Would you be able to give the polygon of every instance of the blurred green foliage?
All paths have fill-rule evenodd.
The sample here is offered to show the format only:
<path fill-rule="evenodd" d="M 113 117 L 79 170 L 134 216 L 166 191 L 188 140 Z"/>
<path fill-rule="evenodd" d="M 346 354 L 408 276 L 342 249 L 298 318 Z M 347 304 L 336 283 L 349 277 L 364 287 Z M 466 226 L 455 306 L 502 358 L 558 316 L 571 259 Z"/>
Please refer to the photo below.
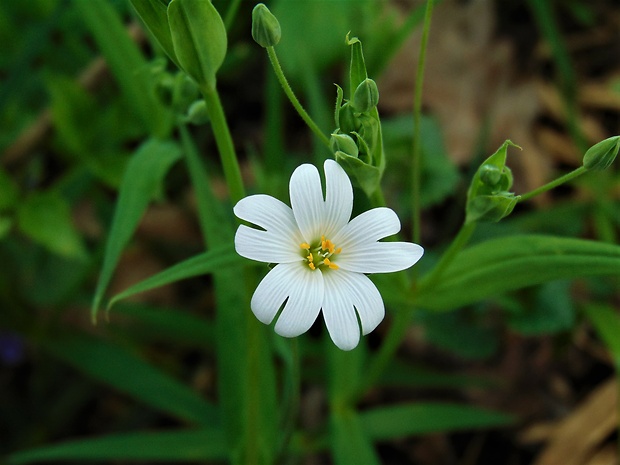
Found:
<path fill-rule="evenodd" d="M 343 354 L 315 336 L 299 338 L 298 349 L 253 320 L 247 325 L 248 293 L 241 278 L 256 281 L 265 270 L 243 265 L 231 251 L 234 220 L 221 185 L 222 177 L 208 125 L 186 126 L 187 109 L 201 100 L 196 87 L 167 60 L 155 40 L 133 36 L 127 25 L 137 22 L 135 11 L 124 0 L 8 0 L 0 5 L 0 153 L 4 154 L 0 171 L 0 378 L 0 453 L 11 463 L 78 460 L 84 463 L 111 460 L 220 461 L 270 463 L 288 454 L 299 455 L 330 450 L 337 464 L 381 462 L 374 443 L 412 435 L 505 426 L 515 421 L 512 416 L 469 405 L 412 400 L 420 389 L 436 388 L 455 393 L 464 386 L 493 387 L 493 380 L 431 370 L 400 356 L 390 362 L 375 384 L 403 390 L 407 402 L 357 409 L 356 398 L 376 349 L 365 347 Z M 447 269 L 441 283 L 429 292 L 404 292 L 392 281 L 377 277 L 389 311 L 416 307 L 412 323 L 423 328 L 427 342 L 462 358 L 484 359 L 496 354 L 504 330 L 528 336 L 565 334 L 575 330 L 582 310 L 613 351 L 616 362 L 620 355 L 613 335 L 620 319 L 609 304 L 618 293 L 620 207 L 613 195 L 620 183 L 617 170 L 579 182 L 580 200 L 520 212 L 496 225 L 480 225 L 470 246 Z M 283 27 L 278 49 L 284 70 L 320 127 L 329 135 L 333 129 L 334 75 L 345 83 L 349 51 L 343 40 L 349 29 L 362 38 L 369 76 L 377 78 L 422 17 L 422 9 L 413 9 L 403 22 L 380 1 L 295 2 L 280 0 L 269 5 Z M 270 73 L 262 77 L 263 51 L 250 40 L 250 3 L 213 2 L 222 15 L 234 7 L 226 57 L 217 78 L 245 163 L 255 174 L 248 190 L 273 193 L 285 200 L 288 174 L 300 162 L 329 156 L 323 147 L 291 141 L 301 135 Z M 467 177 L 450 161 L 439 122 L 427 116 L 421 120 L 422 173 L 421 204 L 443 225 L 420 269 L 427 272 L 444 249 L 464 212 Z M 167 266 L 165 271 L 127 291 L 127 295 L 192 276 L 190 283 L 181 283 L 172 305 L 118 302 L 109 320 L 92 327 L 88 308 L 105 307 L 111 281 L 126 250 L 147 249 Z M 413 118 L 408 113 L 381 118 L 386 158 L 384 191 L 405 224 L 412 215 L 408 179 Z M 165 200 L 193 217 L 202 237 L 191 244 L 135 236 L 148 206 Z M 295 405 L 294 383 L 318 383 L 326 388 L 331 418 L 317 431 L 303 432 L 280 406 Z M 562 68 L 569 67 L 560 35 L 552 25 L 543 29 Z M 586 23 L 590 17 L 583 4 L 572 1 L 571 10 Z M 26 131 L 37 123 L 47 128 L 42 138 Z M 22 137 L 37 143 L 24 150 L 14 144 Z M 540 22 L 550 11 L 531 6 Z M 574 278 L 588 291 L 574 296 Z M 259 126 L 262 136 L 252 139 L 249 125 Z M 565 79 L 569 105 L 573 71 Z M 297 374 L 294 359 L 299 354 L 304 368 Z M 360 192 L 355 209 L 367 207 Z M 115 289 L 117 301 L 128 296 Z M 588 234 L 592 241 L 573 239 Z"/>

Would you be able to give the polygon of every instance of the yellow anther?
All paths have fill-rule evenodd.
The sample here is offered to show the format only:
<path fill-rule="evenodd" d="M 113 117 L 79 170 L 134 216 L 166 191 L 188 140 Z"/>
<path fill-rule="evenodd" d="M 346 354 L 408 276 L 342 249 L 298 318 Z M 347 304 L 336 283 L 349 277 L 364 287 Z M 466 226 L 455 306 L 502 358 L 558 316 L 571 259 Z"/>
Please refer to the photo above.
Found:
<path fill-rule="evenodd" d="M 309 262 L 313 262 L 313 256 L 314 255 L 310 254 L 306 257 Z"/>
<path fill-rule="evenodd" d="M 310 262 L 309 261 L 308 266 L 313 270 L 315 270 L 315 266 L 314 263 Z"/>
<path fill-rule="evenodd" d="M 300 248 L 305 249 L 310 249 L 310 245 L 306 243 L 301 243 L 300 246 Z"/>
<path fill-rule="evenodd" d="M 335 270 L 339 269 L 339 266 L 337 264 L 331 263 L 327 266 L 331 269 Z"/>
<path fill-rule="evenodd" d="M 332 253 L 338 254 L 341 253 L 342 249 L 343 248 L 339 248 L 337 249 Z"/>

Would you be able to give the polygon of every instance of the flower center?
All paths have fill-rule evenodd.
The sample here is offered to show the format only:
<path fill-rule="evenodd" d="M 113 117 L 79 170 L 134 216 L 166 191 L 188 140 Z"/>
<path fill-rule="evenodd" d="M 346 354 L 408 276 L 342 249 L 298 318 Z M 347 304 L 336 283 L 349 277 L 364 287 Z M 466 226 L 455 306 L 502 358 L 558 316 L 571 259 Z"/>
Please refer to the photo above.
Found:
<path fill-rule="evenodd" d="M 326 240 L 323 235 L 316 245 L 311 245 L 307 243 L 301 243 L 299 248 L 303 249 L 303 256 L 306 263 L 310 269 L 314 270 L 318 268 L 337 270 L 340 267 L 331 261 L 332 256 L 340 253 L 342 249 L 335 246 L 330 240 Z"/>

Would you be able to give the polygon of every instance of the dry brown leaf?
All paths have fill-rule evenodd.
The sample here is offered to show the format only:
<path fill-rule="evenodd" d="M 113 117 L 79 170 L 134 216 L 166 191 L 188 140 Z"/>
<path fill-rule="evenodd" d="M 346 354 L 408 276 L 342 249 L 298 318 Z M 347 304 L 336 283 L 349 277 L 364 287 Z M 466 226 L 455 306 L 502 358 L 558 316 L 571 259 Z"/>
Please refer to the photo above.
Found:
<path fill-rule="evenodd" d="M 608 445 L 599 450 L 585 465 L 618 465 L 618 455 L 617 446 L 614 444 L 608 444 Z"/>
<path fill-rule="evenodd" d="M 560 422 L 557 429 L 552 435 L 549 443 L 537 459 L 534 465 L 585 465 L 594 452 L 601 447 L 602 442 L 617 428 L 618 416 L 617 407 L 618 385 L 616 380 L 612 379 L 602 384 L 595 390 L 568 416 Z"/>
<path fill-rule="evenodd" d="M 492 2 L 481 0 L 467 2 L 445 1 L 436 7 L 428 44 L 422 103 L 429 113 L 437 117 L 443 130 L 448 153 L 455 162 L 465 165 L 476 151 L 482 129 L 488 122 L 490 129 L 488 150 L 492 151 L 508 138 L 522 146 L 524 151 L 511 157 L 510 166 L 518 172 L 528 172 L 519 181 L 523 190 L 534 188 L 548 180 L 548 163 L 532 135 L 532 126 L 540 110 L 539 96 L 532 80 L 519 79 L 510 43 L 495 36 L 495 15 Z M 411 111 L 420 40 L 420 31 L 415 32 L 392 63 L 380 81 L 382 110 L 395 113 Z"/>

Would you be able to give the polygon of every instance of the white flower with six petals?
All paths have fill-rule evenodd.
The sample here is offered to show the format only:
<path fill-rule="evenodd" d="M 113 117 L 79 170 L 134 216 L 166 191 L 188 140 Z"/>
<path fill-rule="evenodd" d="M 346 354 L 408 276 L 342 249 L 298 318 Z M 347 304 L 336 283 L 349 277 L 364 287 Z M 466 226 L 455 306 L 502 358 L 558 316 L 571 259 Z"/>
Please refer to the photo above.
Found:
<path fill-rule="evenodd" d="M 324 165 L 326 185 L 326 194 L 324 199 L 319 172 L 313 165 L 303 164 L 292 173 L 289 186 L 291 207 L 269 195 L 254 195 L 244 198 L 235 205 L 234 212 L 237 217 L 261 228 L 257 229 L 242 225 L 238 228 L 235 238 L 236 251 L 242 256 L 257 261 L 277 264 L 259 284 L 251 300 L 251 310 L 262 323 L 270 324 L 285 303 L 275 325 L 275 332 L 286 337 L 295 337 L 307 331 L 322 311 L 329 334 L 335 344 L 342 350 L 351 350 L 357 346 L 361 333 L 365 335 L 374 330 L 383 319 L 385 311 L 380 293 L 366 274 L 395 272 L 411 267 L 423 256 L 423 248 L 416 244 L 405 242 L 379 242 L 379 240 L 397 233 L 400 229 L 400 222 L 394 211 L 385 207 L 371 209 L 350 220 L 353 204 L 353 188 L 347 175 L 335 160 L 327 160 Z"/>

